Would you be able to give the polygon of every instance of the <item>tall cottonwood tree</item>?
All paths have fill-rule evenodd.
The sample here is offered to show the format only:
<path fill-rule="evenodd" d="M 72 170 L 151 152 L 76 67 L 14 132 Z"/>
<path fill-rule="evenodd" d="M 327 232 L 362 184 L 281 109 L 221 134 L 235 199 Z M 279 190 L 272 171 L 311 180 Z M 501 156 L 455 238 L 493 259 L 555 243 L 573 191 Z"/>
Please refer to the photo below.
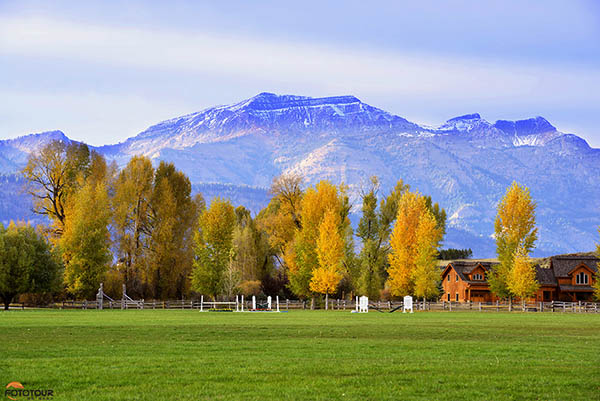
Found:
<path fill-rule="evenodd" d="M 314 271 L 319 265 L 317 251 L 317 240 L 319 236 L 319 227 L 327 210 L 331 210 L 339 215 L 339 221 L 343 227 L 339 230 L 345 233 L 349 222 L 348 216 L 350 208 L 344 186 L 338 187 L 327 181 L 321 181 L 313 187 L 308 188 L 303 195 L 300 206 L 300 228 L 295 230 L 294 239 L 286 245 L 285 256 L 285 261 L 288 267 L 290 288 L 297 296 L 305 298 L 312 297 L 313 292 L 310 288 L 310 283 Z"/>
<path fill-rule="evenodd" d="M 410 188 L 400 179 L 389 195 L 381 200 L 378 207 L 378 199 L 379 181 L 377 177 L 371 177 L 369 190 L 362 193 L 362 216 L 358 226 L 356 235 L 361 239 L 362 249 L 359 258 L 359 271 L 356 280 L 356 288 L 359 293 L 374 299 L 378 299 L 385 280 L 387 276 L 386 267 L 389 250 L 389 239 L 392 225 L 396 218 L 398 201 L 401 195 Z"/>
<path fill-rule="evenodd" d="M 234 229 L 236 224 L 236 215 L 233 207 L 229 201 L 219 198 L 215 198 L 207 209 L 200 214 L 198 228 L 194 237 L 194 249 L 195 253 L 194 266 L 191 277 L 192 289 L 197 292 L 209 295 L 214 299 L 223 292 L 225 273 L 230 265 Z"/>
<path fill-rule="evenodd" d="M 512 295 L 509 287 L 514 265 L 515 254 L 520 248 L 525 255 L 529 255 L 532 250 L 537 239 L 537 231 L 535 217 L 536 204 L 532 199 L 528 188 L 513 182 L 499 203 L 495 223 L 495 235 L 498 259 L 500 263 L 496 268 L 487 275 L 491 291 L 501 298 L 507 298 Z"/>
<path fill-rule="evenodd" d="M 77 297 L 84 298 L 92 298 L 102 281 L 111 261 L 110 244 L 110 237 L 108 226 L 110 219 L 110 207 L 106 185 L 104 181 L 97 182 L 90 180 L 84 184 L 74 197 L 69 207 L 70 218 L 66 222 L 63 234 L 60 241 L 60 246 L 65 266 L 64 281 L 68 291 Z"/>
<path fill-rule="evenodd" d="M 335 292 L 342 277 L 342 263 L 344 256 L 344 240 L 339 230 L 343 228 L 340 222 L 340 216 L 338 212 L 333 209 L 328 209 L 325 213 L 322 221 L 319 227 L 319 233 L 316 250 L 319 266 L 313 271 L 310 283 L 310 289 L 315 292 L 325 294 L 325 309 L 328 308 L 328 295 Z"/>
<path fill-rule="evenodd" d="M 399 199 L 397 217 L 390 239 L 391 251 L 389 256 L 388 281 L 390 292 L 393 296 L 415 295 L 420 296 L 429 296 L 434 282 L 436 283 L 439 275 L 435 263 L 438 247 L 443 235 L 441 228 L 436 223 L 436 219 L 427 206 L 426 199 L 418 193 L 407 191 Z"/>
<path fill-rule="evenodd" d="M 114 184 L 114 195 L 112 199 L 113 211 L 113 221 L 117 258 L 124 282 L 131 294 L 136 293 L 141 294 L 141 274 L 145 262 L 147 262 L 149 245 L 152 232 L 151 227 L 151 203 L 153 192 L 154 169 L 150 160 L 144 156 L 134 156 L 127 165 L 118 175 Z"/>
<path fill-rule="evenodd" d="M 289 263 L 286 263 L 285 254 L 290 254 L 294 247 L 294 239 L 296 230 L 301 229 L 301 201 L 303 196 L 303 192 L 301 188 L 302 180 L 301 176 L 290 174 L 275 177 L 271 186 L 270 192 L 273 196 L 266 208 L 261 211 L 256 219 L 258 229 L 265 232 L 271 249 L 272 255 L 277 261 L 279 266 L 286 276 Z"/>
<path fill-rule="evenodd" d="M 268 280 L 272 272 L 272 251 L 266 233 L 260 229 L 248 210 L 242 207 L 236 208 L 237 221 L 232 236 L 232 257 L 230 263 L 231 269 L 239 274 L 239 287 L 246 289 L 260 287 Z M 247 292 L 246 295 L 252 295 Z"/>
<path fill-rule="evenodd" d="M 51 220 L 50 234 L 53 239 L 59 238 L 63 233 L 68 214 L 67 207 L 69 200 L 78 190 L 81 177 L 86 178 L 88 174 L 91 160 L 89 148 L 83 143 L 67 143 L 57 140 L 49 143 L 38 152 L 31 153 L 28 157 L 28 161 L 22 173 L 27 183 L 26 190 L 34 199 L 33 212 L 39 214 L 47 216 Z"/>
<path fill-rule="evenodd" d="M 150 220 L 151 234 L 149 240 L 149 253 L 147 262 L 145 262 L 144 277 L 147 294 L 160 299 L 164 299 L 183 296 L 188 290 L 188 277 L 192 269 L 193 255 L 193 238 L 197 217 L 197 205 L 191 197 L 191 184 L 189 178 L 172 164 L 161 161 L 154 175 L 153 191 L 150 201 Z"/>

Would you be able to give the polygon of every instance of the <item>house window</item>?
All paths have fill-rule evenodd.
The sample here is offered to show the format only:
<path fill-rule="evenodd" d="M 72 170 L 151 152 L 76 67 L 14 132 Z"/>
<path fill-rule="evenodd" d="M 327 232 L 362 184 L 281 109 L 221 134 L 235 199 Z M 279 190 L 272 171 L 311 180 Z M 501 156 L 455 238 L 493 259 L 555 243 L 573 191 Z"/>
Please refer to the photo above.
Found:
<path fill-rule="evenodd" d="M 459 281 L 459 277 L 457 273 L 456 276 L 456 277 L 455 281 L 458 282 Z"/>
<path fill-rule="evenodd" d="M 448 302 L 450 302 L 451 298 L 450 292 L 449 294 L 448 292 L 447 297 Z"/>
<path fill-rule="evenodd" d="M 589 282 L 589 277 L 585 272 L 581 272 L 576 275 L 576 284 L 588 284 Z"/>
<path fill-rule="evenodd" d="M 457 299 L 455 299 L 457 303 L 459 300 L 459 293 L 456 293 L 456 297 L 455 298 Z"/>
<path fill-rule="evenodd" d="M 451 277 L 450 272 L 447 277 L 447 281 L 450 282 L 451 278 L 450 275 Z"/>
<path fill-rule="evenodd" d="M 483 276 L 479 273 L 475 273 L 473 276 L 473 280 L 483 280 Z"/>

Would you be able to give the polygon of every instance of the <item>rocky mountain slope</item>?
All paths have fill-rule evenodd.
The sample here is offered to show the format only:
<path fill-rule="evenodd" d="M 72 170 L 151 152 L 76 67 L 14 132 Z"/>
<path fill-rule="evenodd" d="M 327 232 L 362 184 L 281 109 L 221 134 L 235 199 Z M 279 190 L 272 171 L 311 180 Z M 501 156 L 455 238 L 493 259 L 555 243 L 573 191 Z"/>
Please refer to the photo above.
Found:
<path fill-rule="evenodd" d="M 144 154 L 155 160 L 172 161 L 189 176 L 196 188 L 210 196 L 223 189 L 235 202 L 251 205 L 255 211 L 268 201 L 266 190 L 274 176 L 284 172 L 295 172 L 304 176 L 308 185 L 324 179 L 348 184 L 358 213 L 360 186 L 373 174 L 381 178 L 383 192 L 387 192 L 399 178 L 424 193 L 429 194 L 446 208 L 449 216 L 446 247 L 473 247 L 476 256 L 489 256 L 494 254 L 492 235 L 496 204 L 513 180 L 528 186 L 537 202 L 540 237 L 536 254 L 541 256 L 561 252 L 586 251 L 593 249 L 600 223 L 600 188 L 596 183 L 600 175 L 600 150 L 591 148 L 582 138 L 560 132 L 542 117 L 516 121 L 489 122 L 474 114 L 453 118 L 438 127 L 421 126 L 366 104 L 352 96 L 314 98 L 263 93 L 234 105 L 215 107 L 162 122 L 121 143 L 96 149 L 123 166 L 134 154 Z M 29 152 L 53 139 L 69 140 L 61 131 L 0 141 L 0 172 L 9 175 L 21 168 Z M 0 209 L 2 221 L 9 217 Z"/>

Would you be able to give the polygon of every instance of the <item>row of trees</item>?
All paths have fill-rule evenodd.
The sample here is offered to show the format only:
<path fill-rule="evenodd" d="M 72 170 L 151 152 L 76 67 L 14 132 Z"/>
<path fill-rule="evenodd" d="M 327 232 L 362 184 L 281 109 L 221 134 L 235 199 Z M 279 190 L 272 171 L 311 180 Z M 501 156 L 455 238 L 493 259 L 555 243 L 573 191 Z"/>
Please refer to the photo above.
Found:
<path fill-rule="evenodd" d="M 31 155 L 23 172 L 28 184 L 27 190 L 35 199 L 34 211 L 47 217 L 49 224 L 36 230 L 26 225 L 11 224 L 0 236 L 20 235 L 46 253 L 25 263 L 0 262 L 0 295 L 5 301 L 22 292 L 53 291 L 81 298 L 92 298 L 101 282 L 109 296 L 118 297 L 123 283 L 131 296 L 158 299 L 181 298 L 195 292 L 217 297 L 238 294 L 277 294 L 315 300 L 315 296 L 364 294 L 372 298 L 408 295 L 433 298 L 439 293 L 439 270 L 436 260 L 441 257 L 470 257 L 470 250 L 439 250 L 445 232 L 446 212 L 429 197 L 413 192 L 401 179 L 389 194 L 381 196 L 378 178 L 373 177 L 361 192 L 362 214 L 356 230 L 352 229 L 349 218 L 351 207 L 346 186 L 323 181 L 304 189 L 301 177 L 286 174 L 273 180 L 270 203 L 254 217 L 242 206 L 235 207 L 226 199 L 214 198 L 208 207 L 200 194 L 192 197 L 190 180 L 172 164 L 162 162 L 155 168 L 147 157 L 135 156 L 120 170 L 84 144 L 53 142 L 37 154 Z M 536 242 L 535 207 L 527 189 L 513 184 L 499 205 L 495 227 L 500 267 L 488 275 L 492 290 L 501 297 L 524 296 L 536 291 L 535 270 L 528 256 Z M 22 275 L 14 270 L 34 264 L 36 269 L 49 272 L 43 284 L 36 274 Z M 4 280 L 15 275 L 22 276 L 27 285 L 14 285 Z"/>
<path fill-rule="evenodd" d="M 162 299 L 184 297 L 192 291 L 217 297 L 221 295 L 269 293 L 315 299 L 315 295 L 366 293 L 372 297 L 410 293 L 429 296 L 435 293 L 435 260 L 445 227 L 445 211 L 429 198 L 413 192 L 401 180 L 390 194 L 379 199 L 379 182 L 374 177 L 362 193 L 363 213 L 355 236 L 349 218 L 351 207 L 345 186 L 324 181 L 305 189 L 299 176 L 282 176 L 275 179 L 271 188 L 272 200 L 255 218 L 242 206 L 235 208 L 228 200 L 216 198 L 207 207 L 201 195 L 192 196 L 190 180 L 172 164 L 162 162 L 155 168 L 147 157 L 136 156 L 120 171 L 115 164 L 108 165 L 103 156 L 78 143 L 52 142 L 36 154 L 31 155 L 23 173 L 28 183 L 27 190 L 34 199 L 34 212 L 47 216 L 48 224 L 40 229 L 58 265 L 64 292 L 79 298 L 92 298 L 101 282 L 109 295 L 118 297 L 123 283 L 131 296 Z M 430 280 L 425 284 L 419 281 L 418 269 L 429 269 Z M 413 246 L 413 240 L 427 232 L 430 236 Z M 360 241 L 360 254 L 355 253 L 355 237 Z M 429 234 L 428 229 L 433 223 L 435 229 Z"/>

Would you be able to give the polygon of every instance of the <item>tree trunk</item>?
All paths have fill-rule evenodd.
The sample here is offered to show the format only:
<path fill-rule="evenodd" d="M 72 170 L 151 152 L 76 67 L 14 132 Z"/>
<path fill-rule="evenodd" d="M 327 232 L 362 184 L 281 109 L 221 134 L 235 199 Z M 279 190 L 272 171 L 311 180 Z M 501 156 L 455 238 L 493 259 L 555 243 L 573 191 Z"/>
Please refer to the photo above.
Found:
<path fill-rule="evenodd" d="M 315 298 L 313 295 L 311 298 L 311 304 L 310 309 L 313 310 L 315 309 Z"/>
<path fill-rule="evenodd" d="M 4 294 L 3 293 L 2 298 L 4 302 L 4 310 L 9 310 L 9 306 L 15 295 L 8 295 Z"/>
<path fill-rule="evenodd" d="M 328 293 L 326 293 L 325 302 L 325 310 L 328 310 Z"/>

